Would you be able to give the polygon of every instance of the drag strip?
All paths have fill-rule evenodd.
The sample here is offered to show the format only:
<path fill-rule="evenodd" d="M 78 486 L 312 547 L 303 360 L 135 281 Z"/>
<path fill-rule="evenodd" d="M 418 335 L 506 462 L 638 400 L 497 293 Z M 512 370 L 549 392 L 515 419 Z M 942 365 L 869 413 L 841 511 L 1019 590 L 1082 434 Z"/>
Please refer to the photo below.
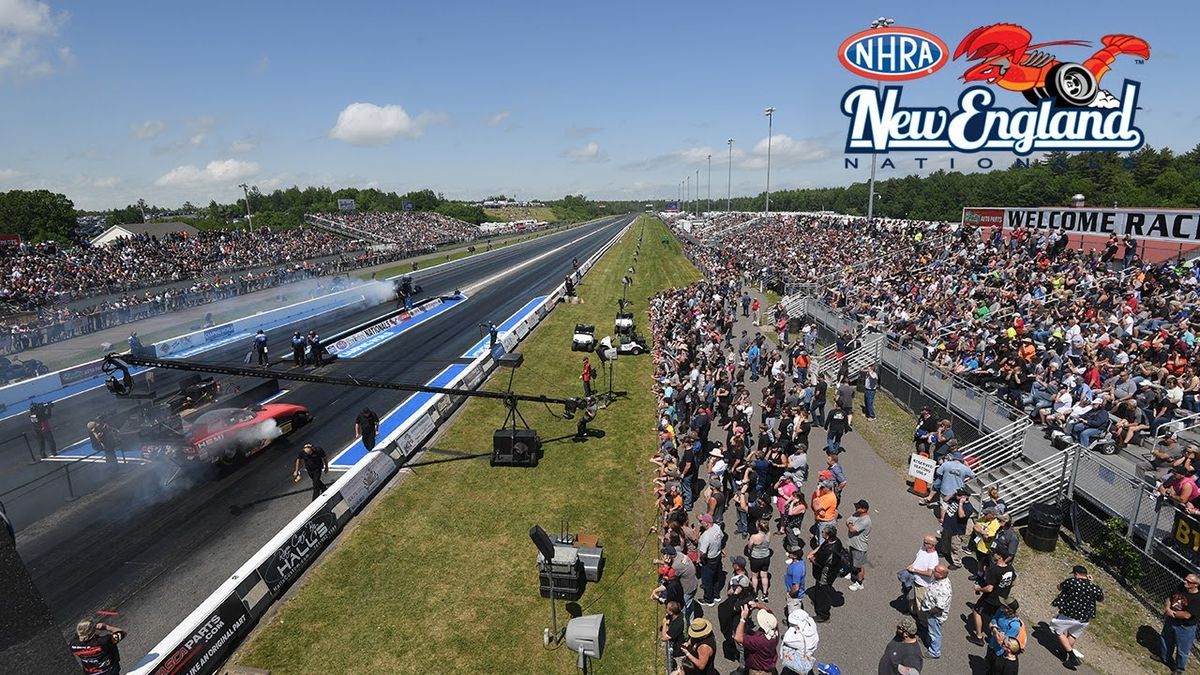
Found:
<path fill-rule="evenodd" d="M 209 476 L 180 478 L 164 487 L 160 465 L 122 466 L 119 475 L 90 495 L 32 524 L 19 522 L 18 548 L 65 634 L 79 618 L 101 609 L 120 612 L 114 622 L 132 631 L 124 646 L 131 664 L 310 502 L 309 487 L 292 483 L 291 471 L 297 449 L 305 442 L 323 446 L 332 454 L 352 444 L 355 416 L 365 405 L 382 414 L 409 403 L 405 393 L 298 383 L 278 401 L 306 405 L 317 420 L 230 470 Z M 582 236 L 579 228 L 468 259 L 461 264 L 414 274 L 429 295 L 449 294 L 495 276 L 496 281 L 481 286 L 456 308 L 415 325 L 356 358 L 341 359 L 319 372 L 420 384 L 445 375 L 485 338 L 477 325 L 487 320 L 505 324 L 538 296 L 544 296 L 572 271 L 573 258 L 586 259 L 631 219 L 624 217 L 585 227 L 597 236 Z M 106 392 L 90 392 L 55 410 L 56 425 L 82 424 L 99 410 L 123 405 Z M 314 330 L 330 335 L 395 311 L 390 306 L 345 316 L 335 323 L 314 322 Z M 248 346 L 236 344 L 201 357 L 213 363 L 240 363 Z M 285 354 L 286 333 L 272 337 L 274 354 Z M 529 265 L 521 264 L 549 251 L 554 252 Z M 63 438 L 79 438 L 85 434 L 62 432 Z M 168 373 L 159 373 L 156 381 L 161 387 Z M 19 464 L 21 455 L 11 450 Z"/>

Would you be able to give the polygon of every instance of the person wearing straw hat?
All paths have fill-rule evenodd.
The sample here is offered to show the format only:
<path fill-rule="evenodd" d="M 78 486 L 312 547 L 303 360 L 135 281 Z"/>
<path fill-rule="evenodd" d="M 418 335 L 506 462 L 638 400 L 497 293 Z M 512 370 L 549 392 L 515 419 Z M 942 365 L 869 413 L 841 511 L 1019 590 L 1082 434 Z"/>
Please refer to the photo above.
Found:
<path fill-rule="evenodd" d="M 690 622 L 687 633 L 688 638 L 682 646 L 682 657 L 680 667 L 673 675 L 718 675 L 715 665 L 716 643 L 711 622 L 703 618 L 696 618 Z"/>
<path fill-rule="evenodd" d="M 116 675 L 121 672 L 118 643 L 127 636 L 127 632 L 122 629 L 90 619 L 83 619 L 77 625 L 75 638 L 70 641 L 69 647 L 87 675 Z"/>
<path fill-rule="evenodd" d="M 753 601 L 742 608 L 741 616 L 734 634 L 734 640 L 743 645 L 745 652 L 745 664 L 747 675 L 774 675 L 777 658 L 777 651 L 779 639 L 778 623 L 772 612 L 766 605 Z M 755 628 L 751 629 L 747 626 L 753 609 L 753 621 Z"/>

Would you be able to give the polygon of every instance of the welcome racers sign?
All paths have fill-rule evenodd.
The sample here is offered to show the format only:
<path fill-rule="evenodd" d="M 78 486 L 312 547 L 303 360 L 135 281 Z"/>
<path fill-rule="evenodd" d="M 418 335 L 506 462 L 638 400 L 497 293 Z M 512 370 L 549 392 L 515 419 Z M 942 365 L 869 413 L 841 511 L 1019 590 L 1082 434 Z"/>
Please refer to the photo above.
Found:
<path fill-rule="evenodd" d="M 994 207 L 969 207 L 963 209 L 962 224 L 966 226 L 992 227 L 1001 226 L 1005 229 L 1021 227 L 1037 230 L 1061 230 L 1074 234 L 1107 235 L 1112 233 L 1122 238 L 1130 233 L 1138 239 L 1187 244 L 1200 243 L 1200 209 L 1147 209 L 1125 208 L 1115 209 L 1056 207 L 1022 208 Z"/>

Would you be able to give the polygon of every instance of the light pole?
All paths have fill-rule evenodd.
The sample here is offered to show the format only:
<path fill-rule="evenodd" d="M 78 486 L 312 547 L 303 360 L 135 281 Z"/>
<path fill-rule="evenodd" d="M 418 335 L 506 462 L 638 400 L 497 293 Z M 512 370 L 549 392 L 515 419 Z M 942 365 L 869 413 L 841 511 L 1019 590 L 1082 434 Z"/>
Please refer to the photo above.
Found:
<path fill-rule="evenodd" d="M 246 203 L 247 219 L 247 231 L 252 232 L 252 219 L 249 198 L 249 186 L 245 183 L 239 185 L 239 187 L 243 189 Z"/>
<path fill-rule="evenodd" d="M 868 223 L 873 222 L 875 195 L 875 181 L 877 153 L 872 152 L 869 185 L 868 216 Z M 878 29 L 885 28 L 894 24 L 894 19 L 884 17 L 880 17 L 870 24 L 871 29 Z M 877 81 L 877 97 L 881 91 L 882 85 L 882 81 Z"/>
<path fill-rule="evenodd" d="M 698 198 L 699 188 L 699 171 L 700 170 L 696 169 L 695 173 L 697 181 L 697 187 L 695 193 L 695 198 L 694 203 L 696 215 L 698 218 L 700 214 Z"/>
<path fill-rule="evenodd" d="M 770 209 L 770 173 L 773 114 L 776 110 L 774 107 L 767 107 L 764 112 L 768 119 L 768 150 L 766 184 L 765 212 L 769 217 Z"/>
<path fill-rule="evenodd" d="M 690 213 L 690 204 L 692 197 L 690 182 L 691 177 L 692 176 L 688 175 L 685 180 L 685 197 L 689 205 L 686 210 Z"/>
<path fill-rule="evenodd" d="M 711 163 L 712 155 L 708 153 L 707 157 L 708 169 L 707 185 L 706 208 L 706 212 L 711 212 L 711 171 L 712 167 Z"/>
<path fill-rule="evenodd" d="M 727 213 L 731 211 L 731 181 L 732 159 L 732 146 L 734 142 L 734 138 L 729 138 L 727 141 L 729 152 L 727 179 L 727 202 L 726 209 Z"/>

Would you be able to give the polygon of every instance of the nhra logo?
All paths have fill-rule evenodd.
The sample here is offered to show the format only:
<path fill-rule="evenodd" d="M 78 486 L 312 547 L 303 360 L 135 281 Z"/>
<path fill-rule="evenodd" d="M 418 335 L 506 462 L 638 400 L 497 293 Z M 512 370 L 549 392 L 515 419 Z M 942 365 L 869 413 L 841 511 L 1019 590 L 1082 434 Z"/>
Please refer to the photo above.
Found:
<path fill-rule="evenodd" d="M 882 81 L 899 81 L 916 79 L 932 74 L 946 64 L 948 57 L 948 46 L 937 36 L 921 30 L 904 27 L 885 27 L 865 30 L 849 37 L 840 45 L 838 55 L 840 61 L 849 71 L 865 78 Z"/>
<path fill-rule="evenodd" d="M 1042 49 L 1051 46 L 1090 46 L 1089 41 L 1065 40 L 1035 43 L 1030 32 L 1020 25 L 1002 23 L 973 29 L 957 46 L 953 58 L 973 62 L 960 78 L 971 85 L 960 94 L 956 108 L 901 106 L 902 86 L 857 86 L 846 93 L 841 102 L 842 113 L 851 119 L 846 144 L 847 153 L 884 153 L 894 150 L 917 151 L 1009 151 L 1023 157 L 1038 151 L 1065 150 L 1133 151 L 1144 145 L 1144 133 L 1135 124 L 1140 83 L 1126 79 L 1116 95 L 1101 87 L 1101 81 L 1121 55 L 1133 56 L 1141 63 L 1151 55 L 1148 42 L 1136 36 L 1120 34 L 1102 35 L 1099 49 L 1080 61 L 1062 60 Z M 948 55 L 945 43 L 929 33 L 909 28 L 880 27 L 857 33 L 842 43 L 837 57 L 846 68 L 857 75 L 879 81 L 909 80 L 929 75 L 945 64 Z M 1019 93 L 1032 107 L 1007 108 L 1000 104 L 998 90 Z"/>

